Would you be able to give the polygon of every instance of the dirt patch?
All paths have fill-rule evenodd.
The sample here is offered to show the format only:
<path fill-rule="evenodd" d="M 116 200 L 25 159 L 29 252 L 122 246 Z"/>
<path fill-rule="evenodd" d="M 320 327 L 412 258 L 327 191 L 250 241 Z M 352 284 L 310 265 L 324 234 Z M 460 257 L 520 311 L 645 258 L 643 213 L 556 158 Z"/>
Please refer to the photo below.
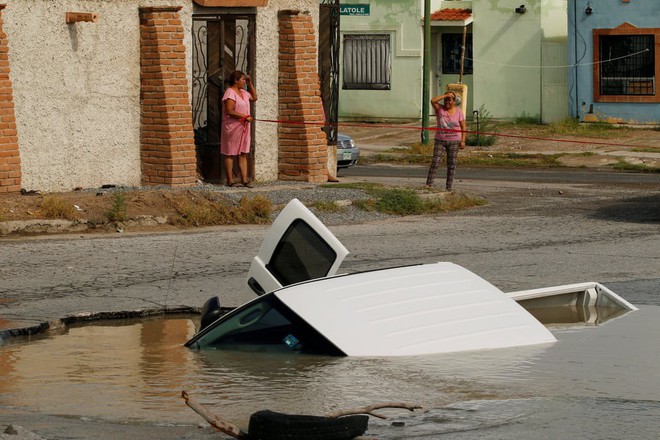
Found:
<path fill-rule="evenodd" d="M 620 129 L 612 128 L 597 135 L 585 136 L 554 134 L 549 126 L 521 124 L 523 125 L 508 125 L 495 131 L 497 142 L 488 148 L 493 151 L 507 151 L 511 149 L 530 152 L 551 150 L 577 153 L 597 149 L 608 151 L 644 148 L 660 149 L 660 131 L 651 129 Z M 410 145 L 421 140 L 421 132 L 418 127 L 419 123 L 405 124 L 399 128 L 376 124 L 365 124 L 353 126 L 340 127 L 340 131 L 353 137 L 356 144 L 378 144 L 396 146 Z M 468 126 L 468 131 L 476 128 Z"/>
<path fill-rule="evenodd" d="M 72 207 L 71 215 L 65 214 L 58 217 L 63 219 L 76 220 L 88 219 L 99 223 L 110 221 L 109 215 L 113 208 L 118 192 L 114 191 L 73 191 L 42 194 L 37 192 L 32 192 L 28 194 L 5 194 L 0 199 L 0 219 L 4 221 L 29 220 L 58 218 L 57 216 L 46 215 L 44 205 L 49 200 L 61 201 L 62 206 Z M 126 212 L 127 217 L 174 215 L 177 211 L 170 195 L 158 190 L 134 191 L 120 193 L 125 200 Z"/>
<path fill-rule="evenodd" d="M 268 223 L 273 206 L 268 199 L 252 193 L 246 198 L 239 195 L 231 198 L 221 191 L 196 187 L 188 189 L 160 188 L 156 189 L 128 189 L 120 188 L 50 193 L 29 192 L 3 195 L 0 199 L 0 235 L 40 234 L 46 232 L 103 232 L 129 229 L 133 232 L 158 229 L 173 229 L 225 224 L 245 224 Z"/>
<path fill-rule="evenodd" d="M 490 146 L 468 147 L 461 154 L 480 153 L 529 154 L 566 155 L 559 159 L 562 165 L 572 167 L 599 167 L 624 162 L 634 165 L 644 165 L 654 168 L 660 168 L 660 131 L 646 128 L 640 129 L 623 129 L 611 128 L 585 135 L 555 134 L 550 126 L 524 124 L 520 125 L 508 124 L 496 129 L 493 133 L 497 133 L 495 145 Z M 340 127 L 341 132 L 350 135 L 361 150 L 361 155 L 367 158 L 372 155 L 392 151 L 393 148 L 412 145 L 421 141 L 421 133 L 418 122 L 397 127 L 375 124 L 368 124 Z M 475 129 L 468 124 L 468 130 Z"/>

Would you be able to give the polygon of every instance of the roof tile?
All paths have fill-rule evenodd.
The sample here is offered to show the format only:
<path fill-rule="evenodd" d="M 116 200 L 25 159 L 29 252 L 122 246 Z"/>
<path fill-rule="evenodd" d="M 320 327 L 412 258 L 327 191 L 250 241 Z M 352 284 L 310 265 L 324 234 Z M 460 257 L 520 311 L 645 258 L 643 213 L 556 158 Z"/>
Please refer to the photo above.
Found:
<path fill-rule="evenodd" d="M 467 19 L 472 16 L 472 9 L 467 9 L 449 8 L 447 9 L 441 9 L 436 11 L 432 13 L 430 19 L 433 21 L 462 21 Z"/>

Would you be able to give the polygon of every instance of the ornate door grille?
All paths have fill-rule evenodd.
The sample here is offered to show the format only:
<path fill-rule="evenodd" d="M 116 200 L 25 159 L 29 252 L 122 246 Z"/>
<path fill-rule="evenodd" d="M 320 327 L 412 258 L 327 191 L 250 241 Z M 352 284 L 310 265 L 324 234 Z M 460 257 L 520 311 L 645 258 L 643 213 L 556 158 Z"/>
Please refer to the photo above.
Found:
<path fill-rule="evenodd" d="M 328 143 L 332 145 L 336 144 L 337 138 L 338 109 L 339 99 L 339 61 L 340 39 L 340 9 L 339 0 L 321 0 L 320 5 L 319 32 L 318 68 L 321 85 L 321 93 L 327 125 L 325 130 L 328 139 Z"/>
<path fill-rule="evenodd" d="M 192 114 L 197 156 L 198 173 L 204 180 L 213 181 L 225 179 L 220 159 L 220 147 L 221 99 L 226 87 L 225 80 L 233 70 L 240 70 L 254 77 L 255 35 L 254 29 L 255 19 L 253 15 L 194 15 L 193 20 Z M 250 175 L 253 175 L 253 162 L 254 148 L 252 148 L 250 158 Z"/>

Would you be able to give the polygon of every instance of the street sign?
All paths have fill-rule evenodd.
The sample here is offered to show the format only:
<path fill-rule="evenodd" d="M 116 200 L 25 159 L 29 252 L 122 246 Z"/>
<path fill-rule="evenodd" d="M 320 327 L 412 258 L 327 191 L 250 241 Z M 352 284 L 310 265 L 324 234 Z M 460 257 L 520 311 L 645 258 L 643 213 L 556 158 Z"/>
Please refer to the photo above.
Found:
<path fill-rule="evenodd" d="M 340 4 L 340 15 L 357 16 L 370 16 L 370 4 Z"/>

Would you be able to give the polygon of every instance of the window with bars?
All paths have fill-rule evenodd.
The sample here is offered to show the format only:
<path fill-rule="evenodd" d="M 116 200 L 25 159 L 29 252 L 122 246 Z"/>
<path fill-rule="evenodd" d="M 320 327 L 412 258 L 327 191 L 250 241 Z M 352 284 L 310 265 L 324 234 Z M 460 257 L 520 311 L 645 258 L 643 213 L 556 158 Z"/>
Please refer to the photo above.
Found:
<path fill-rule="evenodd" d="M 600 74 L 600 95 L 655 95 L 654 58 L 654 35 L 611 35 L 600 37 L 600 51 L 599 56 L 601 65 Z"/>
<path fill-rule="evenodd" d="M 461 49 L 463 38 L 462 34 L 446 34 L 442 34 L 442 74 L 460 74 L 461 53 Z M 472 34 L 467 34 L 465 47 L 463 73 L 466 74 L 473 74 L 472 49 Z"/>
<path fill-rule="evenodd" d="M 391 46 L 389 34 L 345 34 L 343 41 L 343 89 L 382 90 L 391 90 Z"/>
<path fill-rule="evenodd" d="M 659 40 L 660 36 L 660 28 L 638 28 L 625 24 L 613 29 L 593 29 L 594 59 L 593 79 L 594 83 L 594 101 L 599 102 L 621 102 L 654 103 L 660 102 L 660 94 L 657 89 L 657 79 L 660 74 L 660 65 L 657 60 L 660 52 Z"/>

